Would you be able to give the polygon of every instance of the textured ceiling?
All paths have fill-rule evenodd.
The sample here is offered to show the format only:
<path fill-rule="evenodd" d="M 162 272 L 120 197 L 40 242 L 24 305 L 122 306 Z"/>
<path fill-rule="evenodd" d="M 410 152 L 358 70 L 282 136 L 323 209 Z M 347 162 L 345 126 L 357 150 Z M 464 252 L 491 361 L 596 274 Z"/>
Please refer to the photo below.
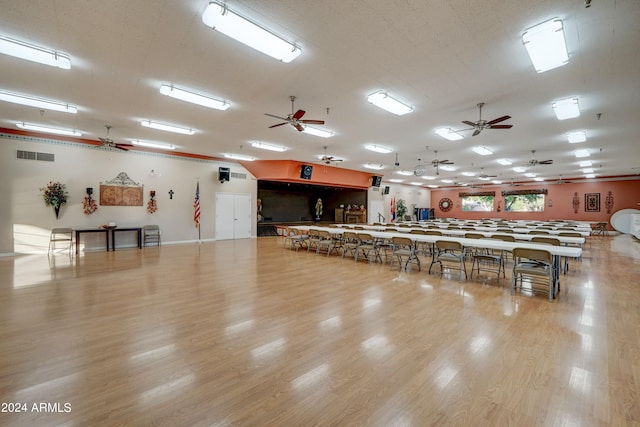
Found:
<path fill-rule="evenodd" d="M 395 169 L 413 170 L 419 159 L 428 163 L 436 157 L 455 162 L 456 172 L 441 171 L 436 180 L 423 182 L 442 185 L 441 178 L 478 184 L 479 180 L 461 175 L 467 171 L 494 175 L 506 182 L 531 180 L 494 161 L 498 158 L 511 158 L 516 166 L 528 163 L 534 149 L 538 160 L 554 159 L 553 165 L 537 165 L 527 170 L 551 181 L 584 176 L 572 151 L 578 148 L 589 148 L 598 177 L 640 174 L 640 0 L 594 0 L 588 9 L 582 0 L 443 0 L 439 1 L 229 0 L 228 6 L 302 47 L 302 55 L 289 64 L 280 63 L 202 25 L 201 16 L 207 0 L 82 0 L 56 0 L 48 1 L 0 0 L 0 34 L 67 52 L 72 57 L 72 70 L 60 70 L 1 55 L 1 89 L 65 101 L 78 106 L 79 112 L 75 116 L 0 102 L 0 127 L 14 128 L 17 121 L 78 128 L 90 140 L 105 135 L 105 123 L 113 126 L 110 135 L 117 142 L 139 139 L 175 143 L 180 151 L 218 157 L 225 153 L 241 153 L 263 159 L 286 159 L 315 162 L 326 144 L 328 154 L 345 160 L 338 166 L 362 171 L 366 162 L 383 163 L 385 179 L 396 177 Z M 554 17 L 563 19 L 571 60 L 566 66 L 541 74 L 535 73 L 520 39 L 524 29 Z M 483 118 L 490 119 L 510 114 L 511 130 L 485 130 L 478 136 L 450 142 L 433 133 L 436 127 L 467 128 L 460 121 L 478 119 L 477 102 L 485 102 Z M 301 133 L 290 126 L 267 128 L 278 121 L 263 113 L 283 116 L 291 112 L 290 94 L 297 96 L 295 107 L 307 110 L 305 118 L 326 120 L 325 128 L 337 134 L 329 140 Z M 212 110 L 161 96 L 157 88 L 166 82 L 216 95 L 232 103 L 227 111 Z M 381 89 L 414 106 L 414 112 L 404 116 L 392 115 L 366 102 L 366 96 Z M 578 95 L 583 116 L 558 122 L 551 108 L 552 100 Z M 141 127 L 139 122 L 145 118 L 197 129 L 194 136 L 181 136 Z M 286 153 L 267 152 L 249 146 L 255 140 L 288 146 Z M 588 142 L 569 145 L 564 134 L 574 130 L 587 130 Z M 395 150 L 393 154 L 376 154 L 363 149 L 366 143 L 385 145 Z M 470 148 L 482 144 L 496 153 L 492 156 L 478 156 Z M 405 182 L 421 181 L 414 177 L 404 177 Z M 397 151 L 400 167 L 393 167 Z M 427 174 L 436 174 L 429 164 Z"/>

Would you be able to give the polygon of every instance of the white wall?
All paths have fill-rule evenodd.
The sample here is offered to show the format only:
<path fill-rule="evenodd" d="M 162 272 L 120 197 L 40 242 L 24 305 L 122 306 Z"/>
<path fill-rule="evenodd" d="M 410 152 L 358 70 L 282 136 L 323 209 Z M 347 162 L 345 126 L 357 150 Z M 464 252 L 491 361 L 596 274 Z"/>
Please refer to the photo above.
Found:
<path fill-rule="evenodd" d="M 48 243 L 49 230 L 54 227 L 92 228 L 113 221 L 122 227 L 155 224 L 161 225 L 163 243 L 194 241 L 198 240 L 198 229 L 194 227 L 193 210 L 196 182 L 199 177 L 200 184 L 201 224 L 201 240 L 214 240 L 215 192 L 250 193 L 252 201 L 257 199 L 257 181 L 245 168 L 234 163 L 182 158 L 161 154 L 114 150 L 42 138 L 35 138 L 4 134 L 0 134 L 0 241 L 0 254 L 12 254 L 17 247 L 26 248 L 18 252 L 43 251 Z M 144 186 L 144 205 L 139 207 L 100 206 L 93 215 L 85 215 L 81 209 L 87 187 L 94 187 L 94 198 L 99 198 L 100 182 L 111 180 L 123 171 L 133 180 Z M 65 184 L 69 193 L 68 202 L 61 209 L 60 218 L 56 220 L 52 207 L 45 207 L 40 189 L 50 181 L 58 181 Z M 51 153 L 55 155 L 55 162 L 16 159 L 17 150 Z M 228 167 L 234 172 L 246 174 L 246 180 L 234 178 L 222 185 L 218 180 L 218 166 Z M 159 210 L 151 215 L 146 209 L 150 190 L 155 190 Z M 100 247 L 101 236 L 86 234 L 82 239 L 90 246 Z M 133 242 L 133 236 L 118 235 L 118 242 Z M 38 242 L 30 249 L 21 240 L 32 240 Z M 20 230 L 18 241 L 14 246 L 15 230 Z M 252 235 L 256 237 L 256 224 L 252 224 Z M 174 190 L 173 200 L 169 199 L 168 190 Z M 256 217 L 255 206 L 252 206 L 252 217 Z M 160 175 L 151 175 L 151 169 Z"/>
<path fill-rule="evenodd" d="M 383 211 L 381 212 L 384 216 L 387 223 L 391 220 L 390 205 L 391 201 L 395 196 L 396 202 L 400 199 L 404 200 L 407 207 L 407 215 L 413 215 L 413 208 L 430 208 L 431 191 L 425 188 L 411 185 L 405 185 L 383 181 L 379 188 L 373 187 L 368 190 L 368 199 L 370 207 L 372 201 L 382 200 Z M 369 208 L 369 222 L 378 222 L 378 217 L 377 212 L 373 212 Z M 384 195 L 383 193 L 386 186 L 390 187 L 389 195 Z"/>

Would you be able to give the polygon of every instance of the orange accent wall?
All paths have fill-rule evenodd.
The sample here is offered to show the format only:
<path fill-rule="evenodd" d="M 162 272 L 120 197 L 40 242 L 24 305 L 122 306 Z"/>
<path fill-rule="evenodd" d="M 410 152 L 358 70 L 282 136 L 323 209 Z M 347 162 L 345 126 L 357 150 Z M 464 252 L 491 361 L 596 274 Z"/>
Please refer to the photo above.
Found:
<path fill-rule="evenodd" d="M 550 220 L 555 219 L 566 219 L 582 221 L 609 221 L 612 214 L 621 209 L 640 209 L 640 179 L 636 180 L 575 183 L 526 185 L 516 187 L 504 186 L 484 186 L 476 191 L 495 191 L 494 208 L 493 212 L 474 212 L 462 211 L 461 204 L 460 192 L 474 193 L 474 189 L 464 188 L 431 191 L 431 205 L 435 210 L 436 217 L 447 217 L 463 219 L 497 218 L 516 219 Z M 541 212 L 504 212 L 504 199 L 500 193 L 504 190 L 539 189 L 544 187 L 549 191 L 545 198 L 545 210 Z M 600 193 L 600 212 L 585 212 L 585 193 Z M 453 202 L 453 208 L 447 212 L 442 212 L 439 208 L 439 201 L 443 198 L 450 198 Z M 613 208 L 607 213 L 606 198 L 610 190 L 613 197 Z M 572 203 L 575 193 L 577 193 L 579 204 L 577 214 L 574 210 Z M 497 211 L 499 203 L 501 211 Z"/>
<path fill-rule="evenodd" d="M 310 180 L 300 178 L 301 166 L 308 163 L 290 160 L 257 160 L 250 162 L 241 162 L 239 163 L 259 180 L 293 182 L 344 187 L 365 189 L 372 186 L 372 178 L 374 174 L 346 169 L 339 168 L 327 165 L 309 164 L 313 167 L 311 178 Z"/>

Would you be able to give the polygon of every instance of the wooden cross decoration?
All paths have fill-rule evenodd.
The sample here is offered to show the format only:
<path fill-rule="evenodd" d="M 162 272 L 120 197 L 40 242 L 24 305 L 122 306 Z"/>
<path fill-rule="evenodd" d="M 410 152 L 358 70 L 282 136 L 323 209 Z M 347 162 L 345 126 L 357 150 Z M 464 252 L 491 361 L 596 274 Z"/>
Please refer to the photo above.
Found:
<path fill-rule="evenodd" d="M 169 190 L 168 194 L 169 194 L 171 201 L 174 193 L 174 191 L 172 189 L 170 190 Z"/>

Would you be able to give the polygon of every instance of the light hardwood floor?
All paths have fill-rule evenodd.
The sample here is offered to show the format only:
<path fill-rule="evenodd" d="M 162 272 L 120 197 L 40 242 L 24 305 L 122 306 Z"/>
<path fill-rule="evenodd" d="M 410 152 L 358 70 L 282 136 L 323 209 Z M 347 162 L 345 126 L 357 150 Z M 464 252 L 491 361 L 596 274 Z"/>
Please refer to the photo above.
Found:
<path fill-rule="evenodd" d="M 544 295 L 510 294 L 510 273 L 498 283 L 494 275 L 465 280 L 456 275 L 428 275 L 426 270 L 390 271 L 389 266 L 285 249 L 278 237 L 90 253 L 75 257 L 56 255 L 50 265 L 45 254 L 0 259 L 0 393 L 3 410 L 16 409 L 9 404 L 26 403 L 26 413 L 0 412 L 1 426 L 300 426 L 323 425 L 409 426 L 450 425 L 483 426 L 639 426 L 640 416 L 640 243 L 626 236 L 588 238 L 582 263 L 572 261 L 570 273 L 562 276 L 562 293 L 551 304 Z"/>

